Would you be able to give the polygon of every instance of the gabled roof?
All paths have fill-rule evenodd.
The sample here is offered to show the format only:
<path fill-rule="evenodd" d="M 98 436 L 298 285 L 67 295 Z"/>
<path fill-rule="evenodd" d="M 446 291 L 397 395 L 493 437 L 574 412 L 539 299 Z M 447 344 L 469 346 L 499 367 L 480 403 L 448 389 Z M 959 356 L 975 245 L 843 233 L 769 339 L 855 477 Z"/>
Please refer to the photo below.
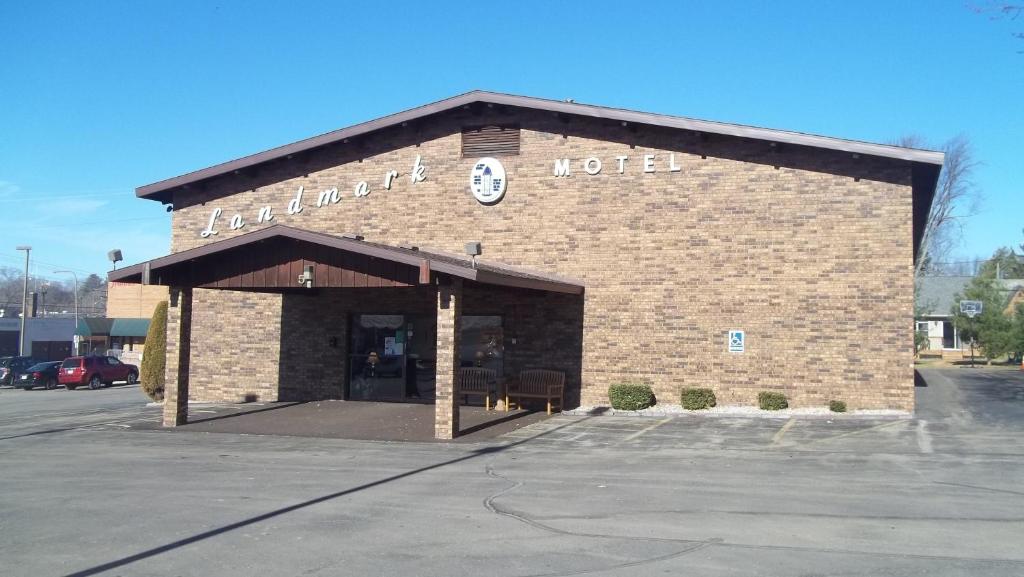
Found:
<path fill-rule="evenodd" d="M 962 292 L 974 277 L 968 276 L 924 276 L 918 282 L 916 300 L 916 306 L 923 311 L 924 316 L 937 316 L 941 317 L 950 316 L 952 308 L 955 303 L 955 295 Z"/>
<path fill-rule="evenodd" d="M 903 160 L 936 167 L 942 166 L 944 156 L 942 152 L 909 148 L 815 135 L 804 133 L 650 113 L 571 102 L 483 91 L 472 91 L 460 95 L 303 140 L 137 188 L 137 197 L 169 202 L 168 192 L 172 189 L 334 143 L 375 131 L 413 121 L 432 115 L 479 103 L 547 111 L 556 113 L 686 130 L 826 149 Z"/>
<path fill-rule="evenodd" d="M 962 294 L 974 278 L 970 276 L 925 276 L 920 279 L 917 285 L 916 306 L 923 310 L 923 316 L 940 317 L 952 316 L 952 310 L 956 303 L 956 294 Z M 1024 279 L 993 279 L 994 286 L 1004 295 L 1006 302 L 1010 301 L 1017 292 L 1024 290 Z"/>
<path fill-rule="evenodd" d="M 214 262 L 217 257 L 235 249 L 246 247 L 257 250 L 260 242 L 278 239 L 289 239 L 339 251 L 344 251 L 418 268 L 422 271 L 435 272 L 487 284 L 575 294 L 581 294 L 585 288 L 582 282 L 552 274 L 481 260 L 474 262 L 466 256 L 420 248 L 393 246 L 299 229 L 283 225 L 274 225 L 269 227 L 108 272 L 108 281 L 143 283 L 148 268 L 149 278 L 158 278 L 162 270 L 170 271 L 176 266 L 190 263 L 201 265 L 205 262 Z"/>

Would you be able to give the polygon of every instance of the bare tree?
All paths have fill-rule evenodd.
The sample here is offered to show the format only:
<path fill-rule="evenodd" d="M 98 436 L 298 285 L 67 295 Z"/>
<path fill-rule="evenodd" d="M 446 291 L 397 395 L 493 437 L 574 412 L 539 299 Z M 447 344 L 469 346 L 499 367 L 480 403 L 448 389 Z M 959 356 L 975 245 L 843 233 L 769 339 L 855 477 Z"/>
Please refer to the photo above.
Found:
<path fill-rule="evenodd" d="M 990 20 L 1003 20 L 1016 21 L 1024 12 L 1024 4 L 997 2 L 991 1 L 983 4 L 969 4 L 968 7 L 977 14 L 988 14 Z M 1024 39 L 1024 32 L 1012 32 L 1012 36 L 1018 39 Z M 1023 54 L 1024 51 L 1017 51 Z"/>
<path fill-rule="evenodd" d="M 970 140 L 964 134 L 959 134 L 948 141 L 941 147 L 945 154 L 945 160 L 937 182 L 936 190 L 923 234 L 915 268 L 915 277 L 921 276 L 927 262 L 943 262 L 962 237 L 962 221 L 976 212 L 979 195 L 972 180 L 973 172 L 978 164 L 974 157 Z M 916 148 L 928 148 L 921 136 L 911 135 L 896 140 L 896 145 Z"/>

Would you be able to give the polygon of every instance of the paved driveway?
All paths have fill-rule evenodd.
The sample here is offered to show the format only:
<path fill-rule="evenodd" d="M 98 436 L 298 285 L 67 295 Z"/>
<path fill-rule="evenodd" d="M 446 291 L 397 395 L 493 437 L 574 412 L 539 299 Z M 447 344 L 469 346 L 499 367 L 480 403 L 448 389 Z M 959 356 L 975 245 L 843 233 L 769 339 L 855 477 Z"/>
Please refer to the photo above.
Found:
<path fill-rule="evenodd" d="M 1020 372 L 955 369 L 925 371 L 917 419 L 882 420 L 554 417 L 485 443 L 429 444 L 134 430 L 133 425 L 156 417 L 155 409 L 141 408 L 138 390 L 0 392 L 0 566 L 11 575 L 750 575 L 1024 575 L 1024 412 Z M 91 395 L 92 405 L 64 407 L 71 395 Z M 31 403 L 38 417 L 26 419 L 19 403 Z M 39 404 L 53 400 L 48 417 Z"/>

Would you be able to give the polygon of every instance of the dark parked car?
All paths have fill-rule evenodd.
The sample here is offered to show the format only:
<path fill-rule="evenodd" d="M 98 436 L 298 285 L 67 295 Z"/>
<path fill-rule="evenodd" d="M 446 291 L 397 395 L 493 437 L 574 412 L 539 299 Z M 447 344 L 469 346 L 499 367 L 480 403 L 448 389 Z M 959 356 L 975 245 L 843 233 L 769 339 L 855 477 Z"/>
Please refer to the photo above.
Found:
<path fill-rule="evenodd" d="M 98 389 L 104 385 L 109 385 L 116 381 L 124 381 L 130 384 L 134 384 L 138 381 L 139 369 L 134 365 L 126 364 L 114 357 L 108 356 L 78 356 L 65 359 L 59 372 L 59 382 L 69 390 L 73 390 L 79 386 L 87 385 L 92 389 Z"/>
<path fill-rule="evenodd" d="M 42 362 L 28 368 L 15 379 L 13 386 L 27 390 L 37 387 L 43 387 L 49 390 L 56 389 L 58 385 L 58 375 L 62 362 Z"/>
<path fill-rule="evenodd" d="M 0 386 L 12 386 L 15 379 L 23 372 L 30 367 L 39 363 L 39 361 L 30 357 L 22 356 L 17 356 L 13 357 L 8 357 L 0 358 Z"/>

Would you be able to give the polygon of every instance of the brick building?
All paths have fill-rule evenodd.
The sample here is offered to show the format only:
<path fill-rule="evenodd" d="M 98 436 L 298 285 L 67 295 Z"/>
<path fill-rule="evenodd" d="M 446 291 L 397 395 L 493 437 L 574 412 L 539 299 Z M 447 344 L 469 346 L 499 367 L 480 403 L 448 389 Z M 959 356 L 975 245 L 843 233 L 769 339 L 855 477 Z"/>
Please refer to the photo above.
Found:
<path fill-rule="evenodd" d="M 566 373 L 567 406 L 605 404 L 610 383 L 648 381 L 662 403 L 677 403 L 681 386 L 711 387 L 722 404 L 754 405 L 759 390 L 782 390 L 797 408 L 843 399 L 853 408 L 913 410 L 913 264 L 943 156 L 937 152 L 503 94 L 472 92 L 139 188 L 137 196 L 173 205 L 171 254 L 116 271 L 110 280 L 171 286 L 166 419 L 169 425 L 184 419 L 184 400 L 435 399 L 438 437 L 457 432 L 456 373 L 460 365 L 484 365 L 511 379 L 525 368 L 550 368 Z M 730 351 L 730 331 L 743 331 L 742 352 Z M 480 241 L 483 253 L 473 261 L 464 248 Z"/>

